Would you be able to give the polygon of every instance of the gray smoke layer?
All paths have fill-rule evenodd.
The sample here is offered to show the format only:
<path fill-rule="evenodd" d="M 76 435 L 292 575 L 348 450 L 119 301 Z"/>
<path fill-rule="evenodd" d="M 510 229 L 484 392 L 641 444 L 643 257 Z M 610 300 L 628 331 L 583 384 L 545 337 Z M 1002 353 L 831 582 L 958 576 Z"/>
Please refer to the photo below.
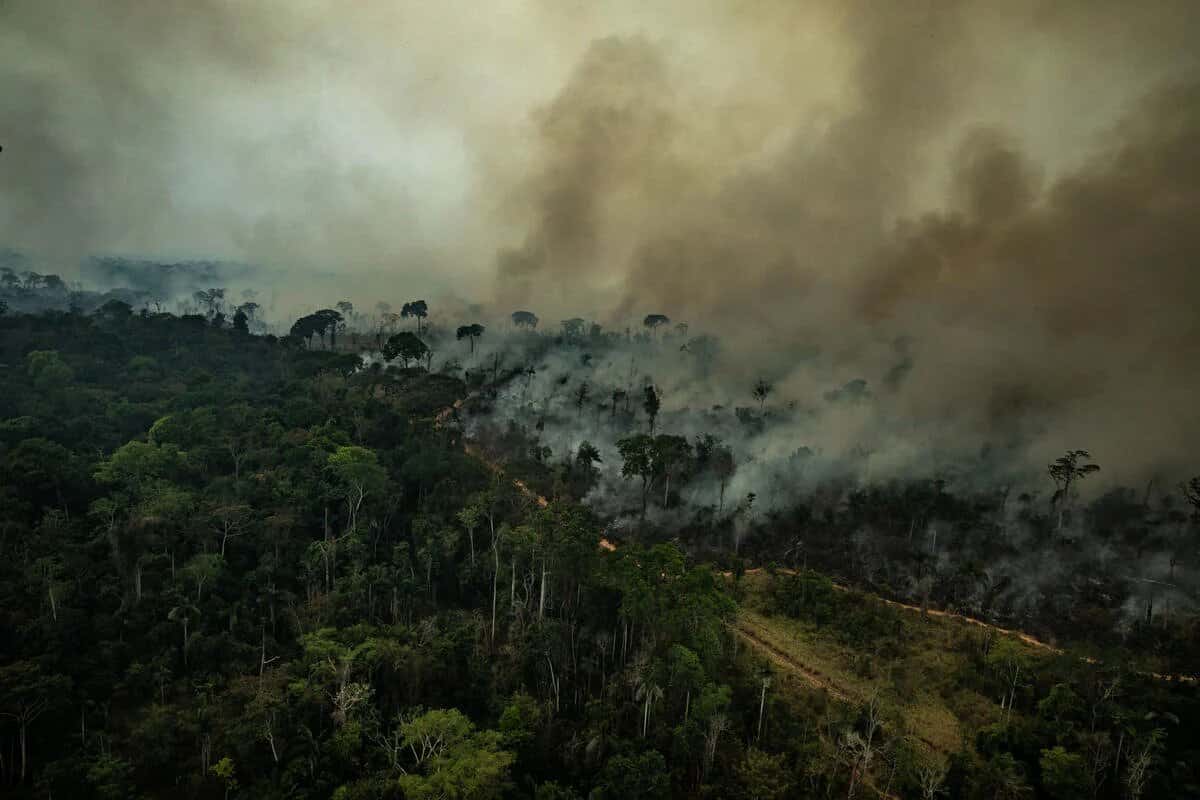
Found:
<path fill-rule="evenodd" d="M 0 12 L 0 244 L 33 253 L 66 274 L 87 254 L 227 260 L 264 266 L 279 308 L 313 308 L 347 296 L 360 308 L 427 295 L 444 318 L 476 301 L 497 318 L 520 306 L 551 321 L 579 316 L 620 330 L 654 311 L 721 337 L 722 347 L 703 380 L 664 393 L 664 425 L 677 410 L 737 401 L 760 374 L 775 383 L 774 405 L 796 404 L 794 439 L 780 426 L 762 448 L 872 451 L 873 470 L 902 470 L 934 453 L 969 453 L 986 443 L 1041 465 L 1067 447 L 1090 447 L 1110 478 L 1126 482 L 1187 471 L 1200 438 L 1197 374 L 1200 231 L 1200 71 L 1196 47 L 1200 13 L 1192 2 L 841 2 L 491 3 L 264 3 L 8 0 Z M 855 380 L 866 381 L 872 401 L 831 407 L 824 395 Z M 637 367 L 670 386 L 669 365 Z"/>

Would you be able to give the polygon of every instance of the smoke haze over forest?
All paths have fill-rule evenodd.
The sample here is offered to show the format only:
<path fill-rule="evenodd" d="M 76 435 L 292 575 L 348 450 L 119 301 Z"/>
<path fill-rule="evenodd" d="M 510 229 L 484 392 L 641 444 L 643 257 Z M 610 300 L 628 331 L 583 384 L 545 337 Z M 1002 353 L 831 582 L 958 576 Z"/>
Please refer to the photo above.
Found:
<path fill-rule="evenodd" d="M 67 276 L 89 255 L 228 260 L 259 265 L 286 306 L 327 305 L 347 294 L 359 307 L 429 295 L 433 312 L 479 305 L 489 324 L 519 307 L 535 310 L 549 326 L 576 315 L 620 330 L 654 311 L 721 337 L 712 402 L 748 401 L 749 387 L 760 374 L 775 383 L 775 398 L 805 403 L 858 378 L 882 401 L 870 424 L 906 464 L 933 442 L 1020 447 L 1038 465 L 1071 447 L 1089 447 L 1111 479 L 1127 482 L 1184 471 L 1200 444 L 1198 382 L 1200 262 L 1200 19 L 1192 2 L 758 2 L 400 4 L 380 2 L 112 2 L 85 7 L 56 0 L 7 0 L 0 9 L 0 242 Z M 686 398 L 664 395 L 664 411 Z"/>
<path fill-rule="evenodd" d="M 1130 800 L 1200 795 L 1200 0 L 0 0 L 0 797 L 321 800 L 756 798 Z"/>

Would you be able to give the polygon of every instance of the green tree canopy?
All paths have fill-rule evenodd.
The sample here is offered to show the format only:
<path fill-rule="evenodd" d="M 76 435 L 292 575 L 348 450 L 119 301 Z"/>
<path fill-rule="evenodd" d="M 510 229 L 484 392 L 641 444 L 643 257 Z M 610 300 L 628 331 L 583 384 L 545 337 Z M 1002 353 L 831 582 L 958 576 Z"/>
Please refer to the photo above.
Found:
<path fill-rule="evenodd" d="M 402 724 L 400 728 L 401 742 L 412 753 L 413 762 L 399 781 L 406 797 L 415 800 L 486 800 L 500 796 L 508 782 L 509 769 L 514 759 L 513 754 L 501 748 L 501 735 L 494 731 L 480 731 L 457 709 L 436 709 L 424 713 Z"/>

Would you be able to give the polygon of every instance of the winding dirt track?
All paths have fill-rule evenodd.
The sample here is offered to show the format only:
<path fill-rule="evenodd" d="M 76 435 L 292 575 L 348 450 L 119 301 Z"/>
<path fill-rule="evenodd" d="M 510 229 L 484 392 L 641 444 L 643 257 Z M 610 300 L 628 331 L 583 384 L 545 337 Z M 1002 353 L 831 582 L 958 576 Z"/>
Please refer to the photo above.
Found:
<path fill-rule="evenodd" d="M 807 683 L 813 687 L 824 691 L 836 699 L 849 703 L 856 699 L 821 673 L 802 663 L 784 651 L 767 641 L 760 626 L 740 614 L 735 623 L 729 627 L 752 646 L 764 654 L 770 661 L 803 679 Z"/>
<path fill-rule="evenodd" d="M 868 595 L 878 602 L 894 607 L 930 616 L 956 620 L 1015 638 L 1032 647 L 1056 654 L 1064 654 L 1063 650 L 1022 631 L 1002 627 L 959 613 L 907 604 L 877 595 Z M 845 701 L 847 695 L 818 673 L 809 669 L 755 635 L 743 618 L 739 616 L 739 621 L 734 630 L 774 662 L 794 672 L 811 684 Z M 1195 684 L 1200 681 L 1200 676 L 1192 674 L 1165 674 L 1153 672 L 1140 673 L 1163 681 Z M 534 492 L 522 479 L 513 478 L 513 485 L 524 496 L 532 500 L 541 508 L 548 507 L 548 499 Z M 496 472 L 503 472 L 502 466 L 486 458 L 479 449 L 464 441 L 464 450 Z M 438 428 L 463 407 L 464 400 L 460 399 L 436 415 L 435 422 Z M 600 548 L 610 552 L 617 550 L 617 544 L 602 536 L 599 542 Z M 763 568 L 757 567 L 746 570 L 744 574 L 756 574 L 763 572 Z M 794 575 L 798 571 L 781 568 L 776 573 Z M 839 591 L 851 591 L 848 587 L 834 583 L 834 588 Z M 1092 664 L 1098 663 L 1095 659 L 1083 657 L 1083 661 Z M 724 577 L 732 577 L 732 572 L 723 572 Z"/>
<path fill-rule="evenodd" d="M 735 626 L 730 626 L 738 635 L 776 665 L 797 676 L 816 689 L 822 690 L 837 700 L 851 704 L 861 702 L 864 698 L 837 685 L 833 680 L 796 659 L 767 640 L 761 627 L 751 619 L 740 615 Z M 946 752 L 944 748 L 917 733 L 911 735 L 933 750 L 940 752 Z"/>

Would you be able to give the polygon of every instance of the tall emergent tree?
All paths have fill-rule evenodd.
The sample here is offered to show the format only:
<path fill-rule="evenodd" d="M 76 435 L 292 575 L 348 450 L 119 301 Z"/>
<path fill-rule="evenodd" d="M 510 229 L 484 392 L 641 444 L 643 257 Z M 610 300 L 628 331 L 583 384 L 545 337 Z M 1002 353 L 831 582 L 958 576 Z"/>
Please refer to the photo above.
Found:
<path fill-rule="evenodd" d="M 336 490 L 341 496 L 346 505 L 347 515 L 347 529 L 351 534 L 356 530 L 358 515 L 367 496 L 381 494 L 387 480 L 386 470 L 379 465 L 377 456 L 372 450 L 357 446 L 341 446 L 328 457 L 327 466 L 332 476 Z"/>
<path fill-rule="evenodd" d="M 626 478 L 637 477 L 641 479 L 641 517 L 645 517 L 648 493 L 656 474 L 658 466 L 658 451 L 654 437 L 643 433 L 620 439 L 617 443 L 618 450 L 623 460 L 621 475 Z"/>
<path fill-rule="evenodd" d="M 401 315 L 402 318 L 415 318 L 417 323 L 417 334 L 420 335 L 422 331 L 422 320 L 428 316 L 428 306 L 425 300 L 417 300 L 408 302 L 402 306 Z"/>
<path fill-rule="evenodd" d="M 687 439 L 681 436 L 673 435 L 660 435 L 655 438 L 655 448 L 658 459 L 658 471 L 664 478 L 663 504 L 664 508 L 668 506 L 672 478 L 688 472 L 692 460 L 692 449 Z"/>
<path fill-rule="evenodd" d="M 1057 511 L 1056 531 L 1060 533 L 1064 523 L 1064 515 L 1074 496 L 1076 483 L 1091 474 L 1100 471 L 1099 465 L 1085 462 L 1092 460 L 1089 451 L 1080 449 L 1067 452 L 1049 465 L 1047 469 L 1049 475 L 1056 486 L 1056 491 L 1052 497 L 1051 504 Z"/>
<path fill-rule="evenodd" d="M 486 800 L 500 797 L 507 781 L 509 768 L 515 759 L 512 753 L 501 748 L 501 735 L 494 731 L 480 731 L 457 709 L 435 709 L 402 723 L 399 730 L 399 737 L 406 755 L 411 755 L 412 763 L 402 768 L 399 783 L 405 797 L 415 800 Z"/>
<path fill-rule="evenodd" d="M 657 417 L 661 406 L 661 396 L 657 388 L 653 384 L 648 384 L 644 389 L 643 407 L 647 415 L 649 424 L 649 433 L 653 435 Z"/>
<path fill-rule="evenodd" d="M 464 339 L 468 339 L 470 344 L 470 351 L 473 355 L 476 341 L 485 331 L 485 327 L 477 323 L 467 325 L 459 326 L 456 332 L 456 338 L 460 341 Z"/>
<path fill-rule="evenodd" d="M 761 377 L 755 382 L 752 393 L 754 398 L 758 401 L 760 408 L 760 412 L 762 411 L 766 400 L 773 390 L 773 385 Z"/>
<path fill-rule="evenodd" d="M 643 321 L 643 325 L 649 332 L 654 333 L 661 327 L 669 325 L 670 319 L 666 315 L 655 313 L 646 315 Z"/>
<path fill-rule="evenodd" d="M 723 512 L 723 503 L 725 491 L 730 479 L 736 471 L 736 463 L 731 448 L 723 443 L 721 439 L 711 434 L 704 434 L 696 438 L 695 451 L 697 468 L 701 471 L 706 471 L 716 478 L 719 487 L 718 508 L 718 513 Z"/>
<path fill-rule="evenodd" d="M 522 310 L 518 310 L 511 313 L 511 319 L 514 326 L 520 328 L 532 330 L 537 328 L 539 319 L 533 312 Z"/>
<path fill-rule="evenodd" d="M 296 339 L 304 342 L 306 346 L 311 347 L 311 340 L 314 335 L 319 337 L 323 345 L 326 333 L 330 336 L 330 349 L 336 346 L 336 335 L 339 325 L 345 322 L 340 312 L 330 309 L 323 309 L 297 319 L 290 330 L 290 335 Z"/>
<path fill-rule="evenodd" d="M 382 351 L 384 357 L 390 361 L 399 358 L 406 369 L 410 361 L 420 362 L 430 350 L 425 343 L 410 331 L 403 331 L 389 337 L 384 344 Z"/>
<path fill-rule="evenodd" d="M 28 732 L 31 725 L 49 709 L 62 700 L 69 686 L 68 680 L 60 675 L 47 675 L 36 661 L 23 660 L 0 667 L 0 718 L 9 718 L 16 724 L 18 731 L 20 766 L 19 780 L 23 783 L 28 772 Z"/>

